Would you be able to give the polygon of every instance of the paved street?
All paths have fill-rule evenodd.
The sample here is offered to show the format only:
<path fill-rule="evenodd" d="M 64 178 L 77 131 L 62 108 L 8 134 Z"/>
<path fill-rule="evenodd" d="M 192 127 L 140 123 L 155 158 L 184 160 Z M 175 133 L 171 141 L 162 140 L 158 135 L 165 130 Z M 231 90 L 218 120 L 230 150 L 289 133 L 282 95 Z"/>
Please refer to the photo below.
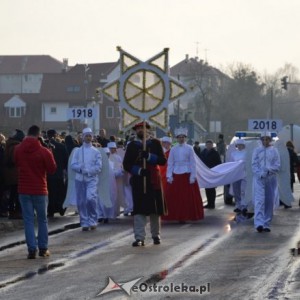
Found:
<path fill-rule="evenodd" d="M 300 299 L 300 257 L 290 255 L 290 249 L 295 247 L 300 239 L 300 229 L 298 200 L 294 202 L 292 209 L 279 208 L 275 213 L 271 233 L 257 233 L 253 226 L 253 219 L 240 223 L 234 222 L 233 206 L 224 206 L 220 188 L 216 209 L 206 211 L 205 220 L 183 224 L 175 222 L 162 222 L 162 245 L 152 245 L 148 227 L 148 235 L 145 247 L 136 248 L 130 247 L 133 240 L 132 229 L 132 218 L 123 216 L 107 224 L 99 224 L 96 231 L 82 232 L 78 226 L 78 217 L 71 213 L 64 217 L 57 217 L 48 221 L 51 234 L 49 248 L 52 254 L 48 259 L 27 260 L 23 231 L 15 231 L 8 233 L 1 233 L 0 244 L 0 299 L 158 299 L 231 299 Z M 126 285 L 121 289 L 103 295 L 97 296 L 106 286 L 109 281 L 108 276 L 118 284 L 140 279 L 137 284 L 139 290 L 131 291 L 130 297 L 126 292 Z M 300 184 L 296 183 L 295 199 L 300 199 Z M 173 290 L 174 286 L 184 287 L 181 292 Z"/>

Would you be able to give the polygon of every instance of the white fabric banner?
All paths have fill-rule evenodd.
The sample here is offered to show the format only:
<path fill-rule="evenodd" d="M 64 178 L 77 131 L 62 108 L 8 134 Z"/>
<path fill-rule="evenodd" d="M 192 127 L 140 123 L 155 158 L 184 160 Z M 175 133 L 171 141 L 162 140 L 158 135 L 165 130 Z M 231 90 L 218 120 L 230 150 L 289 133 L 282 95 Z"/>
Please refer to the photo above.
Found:
<path fill-rule="evenodd" d="M 245 177 L 245 164 L 243 161 L 223 163 L 213 168 L 209 168 L 201 161 L 199 157 L 195 155 L 196 163 L 196 168 L 197 178 L 198 184 L 200 188 L 212 188 L 225 185 L 230 184 L 241 179 Z"/>

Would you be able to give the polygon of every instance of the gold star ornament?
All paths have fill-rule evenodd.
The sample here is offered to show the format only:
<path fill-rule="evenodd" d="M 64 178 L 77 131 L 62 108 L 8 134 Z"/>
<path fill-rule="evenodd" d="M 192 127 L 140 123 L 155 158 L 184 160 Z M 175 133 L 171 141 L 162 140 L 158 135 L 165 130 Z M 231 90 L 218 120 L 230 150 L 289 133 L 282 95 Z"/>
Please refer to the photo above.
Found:
<path fill-rule="evenodd" d="M 159 127 L 164 130 L 168 129 L 168 105 L 178 97 L 185 93 L 185 87 L 176 80 L 168 76 L 168 55 L 169 49 L 167 48 L 145 62 L 143 62 L 121 49 L 121 47 L 116 47 L 120 54 L 120 77 L 116 80 L 105 85 L 102 90 L 104 94 L 114 101 L 119 102 L 121 113 L 121 126 L 123 130 L 127 130 L 135 124 L 144 120 L 147 120 L 154 125 Z"/>

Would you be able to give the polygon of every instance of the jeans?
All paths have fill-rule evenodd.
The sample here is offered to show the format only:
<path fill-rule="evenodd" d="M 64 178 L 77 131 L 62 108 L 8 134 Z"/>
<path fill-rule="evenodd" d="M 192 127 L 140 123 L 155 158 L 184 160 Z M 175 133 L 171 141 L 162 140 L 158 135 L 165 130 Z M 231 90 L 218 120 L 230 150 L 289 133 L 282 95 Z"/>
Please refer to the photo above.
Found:
<path fill-rule="evenodd" d="M 47 215 L 48 195 L 30 195 L 20 194 L 19 199 L 21 204 L 22 212 L 24 223 L 25 234 L 28 251 L 36 251 L 37 245 L 39 249 L 48 249 L 48 224 Z M 36 211 L 38 224 L 38 236 L 36 241 L 34 223 L 35 217 L 33 212 Z"/>

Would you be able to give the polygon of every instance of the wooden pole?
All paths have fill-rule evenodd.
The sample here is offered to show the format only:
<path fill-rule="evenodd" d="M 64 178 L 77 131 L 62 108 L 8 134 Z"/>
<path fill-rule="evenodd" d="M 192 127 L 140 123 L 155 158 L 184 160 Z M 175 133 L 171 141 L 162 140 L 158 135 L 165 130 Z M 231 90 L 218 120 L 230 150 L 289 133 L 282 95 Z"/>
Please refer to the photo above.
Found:
<path fill-rule="evenodd" d="M 143 124 L 143 151 L 146 151 L 146 122 L 144 119 Z M 143 179 L 143 189 L 145 195 L 146 193 L 146 175 Z M 143 158 L 143 169 L 146 169 L 146 160 L 147 159 Z"/>

